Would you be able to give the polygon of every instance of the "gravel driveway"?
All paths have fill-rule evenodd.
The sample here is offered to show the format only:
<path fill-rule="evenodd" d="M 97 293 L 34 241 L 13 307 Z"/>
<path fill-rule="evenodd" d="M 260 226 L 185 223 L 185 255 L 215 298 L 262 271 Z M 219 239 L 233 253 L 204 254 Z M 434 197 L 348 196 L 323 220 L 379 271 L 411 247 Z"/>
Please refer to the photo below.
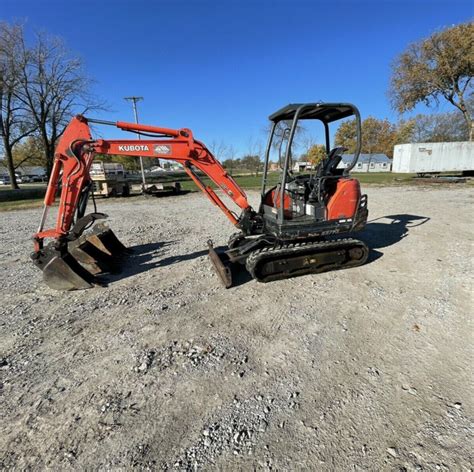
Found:
<path fill-rule="evenodd" d="M 136 469 L 165 470 L 305 470 L 332 471 L 355 470 L 472 470 L 472 333 L 473 188 L 455 186 L 432 189 L 411 187 L 369 188 L 369 224 L 361 237 L 372 247 L 370 262 L 363 267 L 265 284 L 241 277 L 238 286 L 225 291 L 207 258 L 206 241 L 210 238 L 222 246 L 234 230 L 221 213 L 199 194 L 165 198 L 135 198 L 99 202 L 99 209 L 109 213 L 111 226 L 124 243 L 135 248 L 122 273 L 109 280 L 109 287 L 75 292 L 54 292 L 43 285 L 40 272 L 30 264 L 31 236 L 40 221 L 39 209 L 0 213 L 0 321 L 1 369 L 0 468 L 21 470 Z M 259 194 L 251 193 L 251 200 L 256 203 Z"/>

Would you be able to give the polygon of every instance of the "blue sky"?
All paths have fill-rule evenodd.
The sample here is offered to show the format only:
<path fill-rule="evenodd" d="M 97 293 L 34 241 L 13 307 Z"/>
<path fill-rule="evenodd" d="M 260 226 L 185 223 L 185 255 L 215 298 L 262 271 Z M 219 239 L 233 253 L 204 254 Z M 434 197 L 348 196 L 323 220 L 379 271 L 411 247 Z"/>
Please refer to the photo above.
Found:
<path fill-rule="evenodd" d="M 133 121 L 132 110 L 122 97 L 132 95 L 144 95 L 145 101 L 139 104 L 141 122 L 169 127 L 190 127 L 197 138 L 206 142 L 221 141 L 244 153 L 249 149 L 249 140 L 265 140 L 264 129 L 268 115 L 288 103 L 311 101 L 350 101 L 358 106 L 363 117 L 370 115 L 395 120 L 399 117 L 390 108 L 386 95 L 392 59 L 410 43 L 425 37 L 435 30 L 472 19 L 474 11 L 472 2 L 460 0 L 362 1 L 355 0 L 313 1 L 182 1 L 106 0 L 102 1 L 0 0 L 0 20 L 26 20 L 27 35 L 38 29 L 63 37 L 69 49 L 83 58 L 88 74 L 96 80 L 94 92 L 109 103 L 112 111 L 100 114 L 103 119 Z M 104 136 L 117 137 L 121 132 L 104 129 Z"/>

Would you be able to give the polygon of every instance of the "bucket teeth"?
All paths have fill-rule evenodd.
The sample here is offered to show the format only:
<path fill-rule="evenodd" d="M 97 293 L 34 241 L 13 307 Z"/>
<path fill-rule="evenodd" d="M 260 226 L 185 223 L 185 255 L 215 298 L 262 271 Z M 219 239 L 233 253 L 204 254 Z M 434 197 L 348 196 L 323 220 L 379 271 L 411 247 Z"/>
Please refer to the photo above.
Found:
<path fill-rule="evenodd" d="M 124 254 L 128 254 L 133 252 L 125 247 L 110 228 L 103 224 L 98 224 L 93 230 L 91 234 L 87 236 L 88 241 L 95 246 L 100 250 L 112 256 L 119 256 Z"/>
<path fill-rule="evenodd" d="M 90 272 L 95 275 L 106 272 L 109 273 L 116 273 L 120 271 L 120 261 L 115 257 L 97 247 L 94 241 L 90 241 L 88 237 L 83 237 L 78 240 L 72 242 L 68 244 L 68 250 L 73 257 Z"/>

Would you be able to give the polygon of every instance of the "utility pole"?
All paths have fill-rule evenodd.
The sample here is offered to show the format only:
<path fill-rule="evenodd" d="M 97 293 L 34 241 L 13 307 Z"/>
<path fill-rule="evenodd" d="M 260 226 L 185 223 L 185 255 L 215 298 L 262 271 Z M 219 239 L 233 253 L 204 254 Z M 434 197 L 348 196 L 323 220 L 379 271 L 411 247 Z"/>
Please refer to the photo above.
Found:
<path fill-rule="evenodd" d="M 127 101 L 131 101 L 134 113 L 135 121 L 137 124 L 139 123 L 138 118 L 137 105 L 136 107 L 137 102 L 143 100 L 143 97 L 137 96 L 131 96 L 129 97 L 125 97 L 123 98 Z M 146 182 L 144 169 L 143 158 L 142 156 L 139 156 L 140 164 L 142 179 L 142 191 L 145 191 L 146 187 Z M 141 136 L 137 131 L 137 136 L 138 140 L 141 140 Z"/>

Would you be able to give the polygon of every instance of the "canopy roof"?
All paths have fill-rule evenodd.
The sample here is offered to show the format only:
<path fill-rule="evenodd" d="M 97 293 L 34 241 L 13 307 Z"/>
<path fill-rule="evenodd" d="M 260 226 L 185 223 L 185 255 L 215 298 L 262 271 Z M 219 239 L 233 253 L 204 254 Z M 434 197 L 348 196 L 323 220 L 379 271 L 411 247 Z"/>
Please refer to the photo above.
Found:
<path fill-rule="evenodd" d="M 303 106 L 305 107 L 299 115 L 299 119 L 318 119 L 326 123 L 328 123 L 352 116 L 357 113 L 357 109 L 354 105 L 347 103 L 301 103 L 299 104 L 290 104 L 282 108 L 276 112 L 270 115 L 269 119 L 274 122 L 293 119 L 297 110 Z"/>

